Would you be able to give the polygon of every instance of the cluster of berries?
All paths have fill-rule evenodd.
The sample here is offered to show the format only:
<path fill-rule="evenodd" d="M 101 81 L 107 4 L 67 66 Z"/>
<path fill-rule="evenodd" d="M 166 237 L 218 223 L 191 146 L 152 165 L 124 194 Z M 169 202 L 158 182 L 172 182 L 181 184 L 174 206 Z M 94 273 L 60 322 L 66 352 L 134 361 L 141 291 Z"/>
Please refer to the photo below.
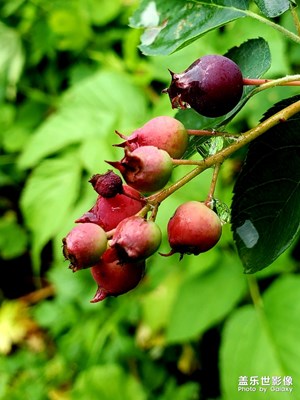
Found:
<path fill-rule="evenodd" d="M 98 196 L 94 206 L 74 222 L 78 223 L 63 240 L 63 251 L 65 258 L 69 260 L 73 271 L 89 268 L 98 287 L 95 295 L 91 302 L 95 303 L 109 296 L 116 296 L 127 292 L 136 287 L 144 275 L 146 259 L 156 252 L 161 244 L 162 234 L 155 220 L 155 212 L 147 219 L 147 214 L 150 209 L 147 196 L 164 188 L 170 178 L 174 165 L 174 160 L 182 158 L 188 146 L 189 133 L 181 122 L 172 117 L 162 116 L 152 119 L 127 137 L 116 131 L 125 142 L 115 145 L 124 148 L 124 157 L 119 161 L 106 161 L 119 171 L 123 179 L 111 170 L 104 174 L 96 174 L 89 180 Z M 236 64 L 222 56 L 208 56 L 195 62 L 182 74 L 171 73 L 172 81 L 169 89 L 164 90 L 170 95 L 172 106 L 184 108 L 188 105 L 207 116 L 216 116 L 216 104 L 223 114 L 236 105 L 242 94 L 242 77 Z M 222 229 L 219 217 L 205 202 L 189 201 L 179 206 L 169 221 L 167 228 L 168 238 L 171 250 L 166 256 L 176 253 L 197 255 L 210 249 L 218 242 Z M 233 88 L 231 102 L 220 99 L 225 92 L 220 93 L 213 84 L 217 80 L 228 80 Z M 211 80 L 207 79 L 207 70 L 210 70 Z M 220 75 L 215 75 L 217 67 Z"/>

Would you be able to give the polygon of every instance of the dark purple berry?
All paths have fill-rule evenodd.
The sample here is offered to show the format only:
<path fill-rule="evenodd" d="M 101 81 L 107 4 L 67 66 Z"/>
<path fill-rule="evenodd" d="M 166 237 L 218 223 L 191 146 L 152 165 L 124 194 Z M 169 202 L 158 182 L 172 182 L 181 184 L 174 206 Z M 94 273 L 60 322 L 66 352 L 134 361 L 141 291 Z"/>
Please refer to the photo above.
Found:
<path fill-rule="evenodd" d="M 219 117 L 231 111 L 238 103 L 241 98 L 243 91 L 243 77 L 238 65 L 228 58 L 220 55 L 208 55 L 198 59 L 187 68 L 184 72 L 178 74 L 171 72 L 172 80 L 169 88 L 162 91 L 169 94 L 172 106 L 172 108 L 183 108 L 191 107 L 200 114 L 209 117 Z"/>

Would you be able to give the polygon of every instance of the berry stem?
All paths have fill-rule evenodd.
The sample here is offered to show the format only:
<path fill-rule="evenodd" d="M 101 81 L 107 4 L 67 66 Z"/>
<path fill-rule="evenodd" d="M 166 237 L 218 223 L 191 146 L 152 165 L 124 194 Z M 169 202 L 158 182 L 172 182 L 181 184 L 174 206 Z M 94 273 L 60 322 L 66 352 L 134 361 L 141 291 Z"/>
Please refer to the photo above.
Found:
<path fill-rule="evenodd" d="M 176 165 L 197 165 L 202 164 L 202 160 L 198 161 L 186 159 L 172 159 L 173 164 Z"/>
<path fill-rule="evenodd" d="M 295 114 L 300 112 L 300 100 L 299 100 L 268 118 L 255 127 L 243 133 L 237 138 L 235 142 L 224 148 L 218 152 L 204 159 L 199 161 L 198 166 L 184 176 L 172 185 L 146 198 L 149 204 L 153 206 L 160 203 L 172 194 L 205 170 L 217 164 L 220 164 L 232 154 L 264 133 L 274 126 L 287 120 Z"/>
<path fill-rule="evenodd" d="M 263 85 L 267 83 L 270 83 L 270 87 L 277 86 L 300 86 L 300 75 L 294 75 L 290 76 L 287 76 L 283 78 L 276 79 L 272 79 L 246 78 L 243 79 L 243 84 L 245 85 L 249 85 L 258 86 Z"/>
<path fill-rule="evenodd" d="M 245 13 L 245 14 L 252 18 L 253 18 L 269 26 L 278 31 L 282 34 L 287 38 L 299 44 L 300 44 L 300 37 L 296 34 L 292 32 L 280 25 L 274 22 L 267 18 L 263 17 L 263 16 L 249 10 L 248 9 Z"/>
<path fill-rule="evenodd" d="M 211 183 L 209 191 L 205 204 L 210 207 L 213 199 L 216 187 L 217 181 L 221 166 L 221 163 L 216 163 L 214 167 L 214 169 Z"/>

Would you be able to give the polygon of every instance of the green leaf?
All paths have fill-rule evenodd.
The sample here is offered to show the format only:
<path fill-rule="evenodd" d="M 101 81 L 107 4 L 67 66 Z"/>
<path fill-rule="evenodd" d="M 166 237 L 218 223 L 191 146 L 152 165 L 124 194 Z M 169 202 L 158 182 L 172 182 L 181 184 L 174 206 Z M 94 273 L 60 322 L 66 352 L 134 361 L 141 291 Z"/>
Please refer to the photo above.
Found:
<path fill-rule="evenodd" d="M 244 77 L 259 78 L 270 68 L 271 62 L 271 56 L 268 44 L 263 38 L 259 38 L 255 39 L 251 39 L 245 42 L 238 47 L 234 47 L 227 52 L 225 56 L 233 60 L 240 68 Z M 245 86 L 243 96 L 241 100 L 234 110 L 224 116 L 216 118 L 208 118 L 200 115 L 191 109 L 179 111 L 176 116 L 188 129 L 211 129 L 222 130 L 227 123 L 236 115 L 245 104 L 254 88 L 250 86 Z M 194 153 L 196 148 L 208 139 L 199 136 L 194 136 L 190 142 L 189 147 L 183 158 L 189 158 Z"/>
<path fill-rule="evenodd" d="M 214 268 L 190 278 L 183 283 L 173 307 L 167 332 L 167 342 L 181 342 L 193 339 L 202 334 L 207 329 L 223 319 L 234 307 L 241 298 L 245 292 L 245 282 L 244 277 L 240 273 L 235 259 L 231 257 L 225 256 Z"/>
<path fill-rule="evenodd" d="M 260 9 L 263 14 L 267 17 L 272 18 L 276 17 L 280 15 L 289 9 L 290 4 L 290 0 L 279 0 L 281 1 L 275 0 L 255 0 L 255 2 Z"/>
<path fill-rule="evenodd" d="M 146 395 L 143 390 L 141 385 L 131 376 L 123 371 L 118 365 L 111 364 L 107 364 L 102 366 L 94 366 L 81 372 L 75 382 L 72 392 L 72 399 L 77 400 L 86 398 L 87 399 L 94 399 L 98 398 L 102 400 L 146 400 Z"/>
<path fill-rule="evenodd" d="M 253 273 L 268 266 L 284 251 L 290 246 L 299 233 L 300 225 L 300 179 L 299 158 L 300 138 L 298 133 L 300 126 L 300 112 L 289 120 L 272 128 L 250 145 L 245 163 L 235 185 L 232 206 L 232 228 L 239 255 L 244 265 L 245 273 Z M 276 106 L 269 110 L 265 117 L 272 115 L 300 98 L 298 96 L 279 102 Z"/>
<path fill-rule="evenodd" d="M 226 323 L 222 336 L 222 341 L 220 355 L 220 366 L 223 400 L 230 400 L 237 397 L 238 389 L 238 381 L 240 376 L 253 377 L 257 376 L 261 387 L 260 380 L 262 376 L 280 377 L 282 381 L 285 376 L 293 377 L 292 393 L 271 391 L 272 384 L 267 387 L 267 393 L 260 392 L 257 386 L 256 393 L 250 392 L 238 393 L 244 400 L 274 398 L 287 399 L 298 398 L 297 394 L 300 388 L 298 377 L 300 373 L 299 359 L 300 355 L 299 337 L 300 333 L 300 294 L 299 289 L 300 277 L 289 275 L 280 278 L 272 284 L 263 296 L 264 308 L 258 313 L 253 306 L 245 306 L 235 312 Z M 280 388 L 287 387 L 281 383 Z"/>
<path fill-rule="evenodd" d="M 44 245 L 58 232 L 61 227 L 61 223 L 65 220 L 78 194 L 81 174 L 80 166 L 76 161 L 76 154 L 72 153 L 60 158 L 45 160 L 32 172 L 27 181 L 21 197 L 21 208 L 27 227 L 32 231 L 32 255 L 34 264 L 36 268 L 39 266 L 39 255 Z"/>
<path fill-rule="evenodd" d="M 245 12 L 248 8 L 249 4 L 248 0 L 218 0 L 213 1 L 209 0 L 196 2 L 181 0 L 155 0 L 156 1 L 143 0 L 138 9 L 132 17 L 130 21 L 131 26 L 137 28 L 146 28 L 141 38 L 140 50 L 147 55 L 164 55 L 172 53 L 180 48 L 184 47 L 204 34 L 212 30 L 238 18 L 246 16 Z"/>
<path fill-rule="evenodd" d="M 11 100 L 15 98 L 16 92 L 16 85 L 19 80 L 23 68 L 24 62 L 24 55 L 21 41 L 17 31 L 13 30 L 2 23 L 0 23 L 0 98 L 4 96 Z"/>
<path fill-rule="evenodd" d="M 107 0 L 101 0 L 101 2 L 94 0 L 82 0 L 80 6 L 81 8 L 86 10 L 89 15 L 90 20 L 93 24 L 102 26 L 107 24 L 115 18 L 117 17 L 121 10 L 121 0 L 113 0 L 115 1 Z"/>
<path fill-rule="evenodd" d="M 145 98 L 141 91 L 134 85 L 129 77 L 125 75 L 106 71 L 101 71 L 75 85 L 64 94 L 59 109 L 46 120 L 36 131 L 28 143 L 20 157 L 18 165 L 22 168 L 28 168 L 34 166 L 43 158 L 59 151 L 70 145 L 83 142 L 89 138 L 115 138 L 114 131 L 116 129 L 121 131 L 133 128 L 143 124 L 146 112 L 146 103 Z"/>

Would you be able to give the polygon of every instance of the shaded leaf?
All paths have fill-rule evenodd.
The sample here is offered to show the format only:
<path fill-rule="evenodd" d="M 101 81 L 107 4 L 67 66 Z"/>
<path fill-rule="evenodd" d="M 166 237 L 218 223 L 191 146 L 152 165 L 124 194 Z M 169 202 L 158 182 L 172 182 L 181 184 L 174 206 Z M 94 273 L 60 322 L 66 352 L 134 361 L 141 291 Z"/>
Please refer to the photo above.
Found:
<path fill-rule="evenodd" d="M 141 38 L 140 50 L 147 55 L 164 55 L 169 54 L 187 45 L 198 38 L 202 35 L 212 30 L 238 18 L 246 16 L 245 10 L 248 10 L 249 2 L 246 0 L 233 0 L 229 2 L 226 0 L 217 0 L 213 1 L 209 0 L 196 2 L 181 0 L 154 0 L 156 1 L 143 0 L 138 9 L 132 17 L 130 21 L 131 26 L 137 28 L 146 28 Z"/>
<path fill-rule="evenodd" d="M 61 228 L 61 224 L 67 216 L 76 198 L 78 193 L 81 175 L 80 165 L 76 161 L 76 154 L 70 154 L 64 157 L 45 160 L 32 172 L 28 179 L 21 198 L 21 206 L 27 227 L 32 231 L 33 248 L 32 253 L 34 263 L 36 267 L 39 265 L 39 254 L 43 247 L 57 232 Z"/>
<path fill-rule="evenodd" d="M 272 377 L 281 376 L 282 385 L 277 385 L 282 388 L 284 375 L 293 377 L 292 393 L 279 392 L 271 392 L 271 384 L 267 393 L 260 392 L 258 388 L 256 393 L 251 392 L 240 394 L 245 400 L 269 398 L 274 393 L 274 397 L 287 400 L 293 398 L 300 389 L 297 377 L 300 373 L 299 359 L 300 353 L 299 337 L 300 333 L 300 294 L 299 290 L 300 278 L 296 276 L 285 276 L 277 280 L 263 295 L 264 309 L 259 313 L 251 306 L 245 306 L 235 312 L 227 321 L 222 336 L 222 342 L 220 356 L 221 379 L 224 400 L 230 400 L 236 397 L 238 390 L 238 380 L 240 376 L 257 377 L 267 376 Z"/>
<path fill-rule="evenodd" d="M 291 119 L 274 127 L 250 144 L 246 160 L 244 165 L 235 185 L 232 206 L 232 228 L 235 242 L 246 273 L 253 273 L 270 265 L 283 251 L 289 247 L 297 236 L 300 226 L 300 143 L 299 131 L 300 127 L 300 112 Z M 280 102 L 266 114 L 266 118 L 287 106 L 300 98 L 296 97 Z"/>
<path fill-rule="evenodd" d="M 214 268 L 191 278 L 184 282 L 177 292 L 179 293 L 173 307 L 167 332 L 167 341 L 172 342 L 183 342 L 195 338 L 209 328 L 226 316 L 234 307 L 244 294 L 246 288 L 245 281 L 234 259 L 230 257 L 224 257 Z"/>
<path fill-rule="evenodd" d="M 267 17 L 272 18 L 276 17 L 280 15 L 289 9 L 290 4 L 290 0 L 279 0 L 281 1 L 275 0 L 255 0 L 255 2 L 260 9 L 263 14 Z"/>

